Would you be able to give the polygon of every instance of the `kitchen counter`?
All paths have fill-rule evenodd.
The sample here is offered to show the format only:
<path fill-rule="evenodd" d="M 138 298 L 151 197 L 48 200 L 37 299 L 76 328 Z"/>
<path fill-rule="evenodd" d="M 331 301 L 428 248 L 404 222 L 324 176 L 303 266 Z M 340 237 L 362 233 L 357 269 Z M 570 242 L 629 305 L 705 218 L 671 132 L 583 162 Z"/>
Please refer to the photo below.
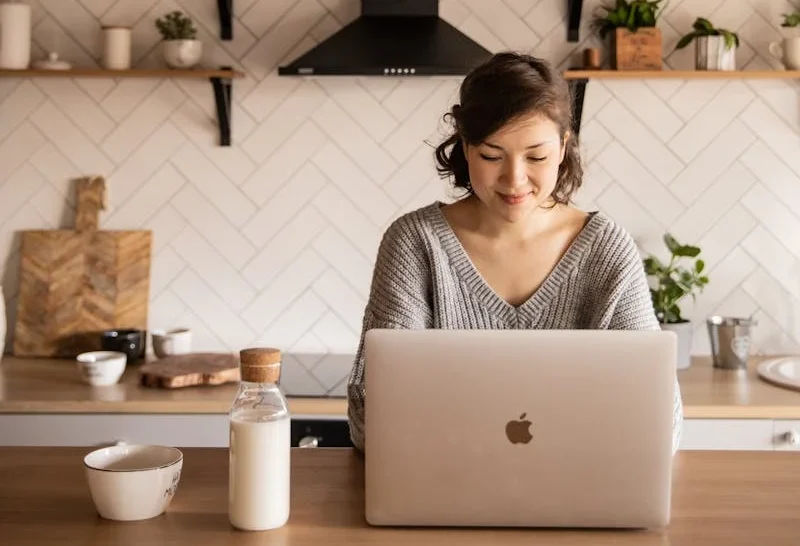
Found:
<path fill-rule="evenodd" d="M 116 522 L 100 518 L 95 511 L 84 476 L 82 458 L 89 450 L 81 448 L 0 448 L 0 534 L 3 544 L 34 546 L 69 544 L 135 546 L 174 544 L 258 546 L 324 543 L 331 546 L 355 544 L 442 544 L 609 545 L 730 546 L 758 544 L 777 546 L 796 544 L 800 531 L 800 457 L 797 453 L 765 452 L 680 452 L 675 460 L 671 523 L 664 529 L 642 530 L 429 529 L 371 528 L 364 521 L 363 459 L 350 449 L 311 450 L 295 449 L 292 456 L 292 499 L 290 520 L 284 528 L 263 532 L 241 532 L 230 527 L 227 516 L 227 449 L 184 449 L 184 466 L 177 492 L 166 514 L 140 522 Z"/>
<path fill-rule="evenodd" d="M 51 359 L 19 358 L 7 355 L 0 362 L 0 413 L 120 413 L 143 414 L 225 414 L 229 409 L 238 387 L 236 383 L 212 386 L 165 389 L 143 387 L 138 384 L 138 365 L 128 367 L 117 385 L 102 387 L 91 387 L 80 380 L 74 361 L 69 359 Z M 304 397 L 289 397 L 290 412 L 294 415 L 310 415 L 328 417 L 344 417 L 346 413 L 346 398 Z"/>
<path fill-rule="evenodd" d="M 223 414 L 227 412 L 237 387 L 233 384 L 208 387 L 193 387 L 171 390 L 140 387 L 137 381 L 137 367 L 128 367 L 119 384 L 109 387 L 93 388 L 80 382 L 72 360 L 26 359 L 7 356 L 0 361 L 0 413 L 49 413 L 212 414 Z M 756 366 L 768 357 L 751 358 L 749 369 L 741 372 L 713 369 L 709 357 L 695 357 L 690 369 L 678 372 L 686 419 L 800 419 L 800 393 L 766 383 L 757 377 Z M 292 415 L 307 415 L 342 418 L 346 416 L 346 400 L 341 398 L 288 397 Z"/>

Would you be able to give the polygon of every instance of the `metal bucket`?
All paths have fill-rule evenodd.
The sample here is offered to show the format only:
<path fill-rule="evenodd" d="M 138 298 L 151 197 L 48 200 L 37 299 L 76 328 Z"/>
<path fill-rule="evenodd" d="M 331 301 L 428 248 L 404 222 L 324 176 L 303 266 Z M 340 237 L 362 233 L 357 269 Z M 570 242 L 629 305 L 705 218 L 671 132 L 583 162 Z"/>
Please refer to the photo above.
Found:
<path fill-rule="evenodd" d="M 707 319 L 707 323 L 710 339 L 714 367 L 725 369 L 746 369 L 750 351 L 752 327 L 757 323 L 751 318 L 711 316 Z"/>

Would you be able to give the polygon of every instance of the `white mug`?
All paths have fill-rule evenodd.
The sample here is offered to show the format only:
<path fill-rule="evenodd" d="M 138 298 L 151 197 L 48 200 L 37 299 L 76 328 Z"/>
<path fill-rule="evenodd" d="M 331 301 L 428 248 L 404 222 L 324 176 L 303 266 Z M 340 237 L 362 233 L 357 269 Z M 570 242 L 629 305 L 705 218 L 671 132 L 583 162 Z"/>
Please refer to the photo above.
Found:
<path fill-rule="evenodd" d="M 800 37 L 786 38 L 780 42 L 776 41 L 769 44 L 769 50 L 770 54 L 782 62 L 785 67 L 790 70 L 800 70 Z"/>
<path fill-rule="evenodd" d="M 191 349 L 192 334 L 190 329 L 186 328 L 177 328 L 168 331 L 156 330 L 152 331 L 151 335 L 153 351 L 158 358 L 162 358 L 167 356 L 190 353 Z"/>

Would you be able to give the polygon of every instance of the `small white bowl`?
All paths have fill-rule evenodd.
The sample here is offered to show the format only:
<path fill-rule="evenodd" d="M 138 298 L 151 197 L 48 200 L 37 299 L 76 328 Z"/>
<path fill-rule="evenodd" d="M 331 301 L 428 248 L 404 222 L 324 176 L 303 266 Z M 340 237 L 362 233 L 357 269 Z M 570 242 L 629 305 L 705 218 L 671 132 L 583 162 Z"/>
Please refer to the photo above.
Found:
<path fill-rule="evenodd" d="M 115 445 L 96 450 L 85 456 L 84 461 L 89 489 L 96 508 L 101 517 L 112 520 L 127 521 L 150 519 L 163 513 L 168 507 L 176 491 L 181 475 L 183 456 L 181 451 L 173 447 L 153 445 Z"/>
<path fill-rule="evenodd" d="M 187 328 L 177 328 L 168 330 L 153 330 L 151 333 L 151 339 L 154 354 L 159 358 L 173 355 L 186 354 L 191 351 L 192 337 L 192 331 Z"/>
<path fill-rule="evenodd" d="M 116 384 L 126 369 L 127 357 L 125 353 L 113 351 L 94 351 L 79 354 L 76 358 L 77 365 L 82 378 L 87 383 L 93 386 L 103 386 Z"/>

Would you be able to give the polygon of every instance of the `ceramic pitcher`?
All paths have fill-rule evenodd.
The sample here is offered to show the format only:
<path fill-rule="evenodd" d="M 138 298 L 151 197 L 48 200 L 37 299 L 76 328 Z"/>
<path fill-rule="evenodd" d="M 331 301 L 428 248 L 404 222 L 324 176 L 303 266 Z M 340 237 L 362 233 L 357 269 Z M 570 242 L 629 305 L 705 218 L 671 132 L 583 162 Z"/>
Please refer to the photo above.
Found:
<path fill-rule="evenodd" d="M 786 38 L 779 42 L 777 41 L 769 43 L 769 53 L 776 58 L 789 70 L 800 70 L 800 37 Z"/>

